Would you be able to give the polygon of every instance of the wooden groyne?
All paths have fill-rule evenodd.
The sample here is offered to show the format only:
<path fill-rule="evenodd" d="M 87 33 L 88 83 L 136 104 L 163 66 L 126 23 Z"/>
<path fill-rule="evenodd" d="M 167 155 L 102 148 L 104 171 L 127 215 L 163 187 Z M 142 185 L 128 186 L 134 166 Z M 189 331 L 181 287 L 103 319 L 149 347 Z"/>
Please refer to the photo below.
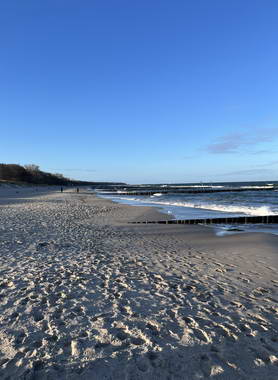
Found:
<path fill-rule="evenodd" d="M 234 224 L 278 224 L 278 215 L 268 215 L 266 216 L 255 216 L 237 217 L 217 218 L 201 219 L 179 220 L 168 220 L 156 221 L 152 221 L 130 222 L 133 224 L 188 224 L 186 225 L 203 224 L 207 225 L 210 224 L 229 224 L 227 225 Z"/>
<path fill-rule="evenodd" d="M 245 189 L 240 188 L 236 189 L 237 188 L 229 189 L 195 189 L 173 190 L 163 190 L 141 191 L 130 191 L 110 193 L 112 195 L 127 196 L 125 195 L 132 196 L 151 196 L 157 194 L 171 194 L 175 193 L 176 194 L 185 194 L 183 193 L 190 194 L 209 193 L 230 192 L 234 192 L 255 191 L 266 191 L 275 190 L 272 188 L 257 189 L 251 188 L 243 188 Z"/>

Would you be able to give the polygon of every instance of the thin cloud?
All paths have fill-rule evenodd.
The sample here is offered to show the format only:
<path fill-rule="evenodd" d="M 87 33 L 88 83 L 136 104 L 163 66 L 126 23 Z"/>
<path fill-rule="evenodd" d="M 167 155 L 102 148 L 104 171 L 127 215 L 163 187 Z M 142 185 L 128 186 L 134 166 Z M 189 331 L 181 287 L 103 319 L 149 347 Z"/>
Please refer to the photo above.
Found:
<path fill-rule="evenodd" d="M 278 160 L 274 160 L 276 161 L 266 162 L 268 163 L 257 164 L 256 166 L 257 168 L 262 167 L 267 167 L 274 166 L 278 164 Z"/>
<path fill-rule="evenodd" d="M 251 152 L 252 155 L 259 155 L 268 154 L 272 154 L 273 152 L 266 150 L 259 150 Z"/>
<path fill-rule="evenodd" d="M 268 150 L 256 150 L 258 151 L 254 151 L 250 152 L 250 154 L 255 155 L 267 155 L 272 154 L 270 155 L 277 154 L 278 152 L 278 151 Z"/>
<path fill-rule="evenodd" d="M 267 165 L 269 166 L 272 165 L 277 165 L 278 164 L 278 160 L 276 160 L 271 162 Z"/>
<path fill-rule="evenodd" d="M 246 150 L 251 147 L 255 146 L 261 143 L 265 143 L 272 142 L 274 138 L 278 136 L 278 129 L 271 128 L 273 129 L 258 129 L 248 133 L 238 133 L 220 137 L 217 141 L 208 145 L 205 149 L 208 152 L 212 154 L 229 154 L 238 153 L 242 150 Z M 262 151 L 261 149 L 260 153 L 266 153 L 266 150 Z"/>
<path fill-rule="evenodd" d="M 262 169 L 256 168 L 258 169 L 250 169 L 235 171 L 227 173 L 221 174 L 219 175 L 224 176 L 241 176 L 256 175 L 265 174 L 269 172 L 271 172 L 272 174 L 273 171 L 269 169 Z"/>
<path fill-rule="evenodd" d="M 219 176 L 241 176 L 258 175 L 265 174 L 269 173 L 272 174 L 276 171 L 275 170 L 272 166 L 278 165 L 278 160 L 274 160 L 274 161 L 267 162 L 255 165 L 255 167 L 248 169 L 244 169 L 230 172 L 226 173 L 219 174 Z"/>
<path fill-rule="evenodd" d="M 234 142 L 232 138 L 226 138 L 227 141 L 219 142 L 220 143 L 215 143 L 208 145 L 207 149 L 209 153 L 215 154 L 232 153 L 237 153 L 237 150 L 241 144 L 240 143 L 238 140 Z"/>
<path fill-rule="evenodd" d="M 192 159 L 196 157 L 196 155 L 190 155 L 192 156 L 188 155 L 190 156 L 183 156 L 182 159 L 187 160 L 188 160 Z"/>

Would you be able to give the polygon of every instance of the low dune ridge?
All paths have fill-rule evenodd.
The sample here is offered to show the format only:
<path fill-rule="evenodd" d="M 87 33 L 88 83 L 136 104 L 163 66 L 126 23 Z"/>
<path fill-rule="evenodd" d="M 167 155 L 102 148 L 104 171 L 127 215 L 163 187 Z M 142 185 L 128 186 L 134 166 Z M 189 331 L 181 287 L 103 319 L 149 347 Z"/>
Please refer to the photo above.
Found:
<path fill-rule="evenodd" d="M 259 233 L 238 234 L 217 238 L 211 228 L 198 226 L 154 225 L 132 225 L 129 221 L 170 218 L 154 209 L 122 205 L 98 198 L 86 189 L 81 189 L 79 194 L 71 190 L 23 188 L 0 188 L 0 379 L 21 379 L 128 379 L 166 379 L 263 379 L 276 380 L 278 371 L 278 275 L 278 236 Z"/>

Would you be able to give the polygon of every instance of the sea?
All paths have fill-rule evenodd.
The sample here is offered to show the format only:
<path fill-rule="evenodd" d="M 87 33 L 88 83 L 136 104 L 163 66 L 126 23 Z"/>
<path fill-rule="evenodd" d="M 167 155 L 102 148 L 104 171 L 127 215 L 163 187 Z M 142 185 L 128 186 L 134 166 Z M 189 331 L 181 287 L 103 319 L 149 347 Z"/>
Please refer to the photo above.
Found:
<path fill-rule="evenodd" d="M 118 189 L 108 190 L 96 189 L 98 195 L 116 202 L 136 206 L 147 206 L 159 208 L 163 212 L 172 216 L 173 219 L 198 219 L 219 218 L 245 216 L 257 216 L 278 215 L 278 181 L 269 181 L 265 182 L 236 182 L 214 183 L 195 183 L 173 184 L 159 184 L 141 185 Z M 270 232 L 278 235 L 278 225 L 265 225 L 260 224 L 254 225 L 235 226 L 238 232 L 255 231 Z M 234 226 L 228 225 L 215 226 L 219 229 L 219 234 L 233 232 L 235 230 Z M 127 192 L 156 192 L 151 195 L 126 195 L 122 193 Z M 209 190 L 229 190 L 229 192 L 214 192 L 208 193 L 204 191 Z M 182 193 L 183 190 L 195 190 L 200 191 L 197 193 Z M 162 194 L 163 190 L 167 190 L 168 194 Z"/>

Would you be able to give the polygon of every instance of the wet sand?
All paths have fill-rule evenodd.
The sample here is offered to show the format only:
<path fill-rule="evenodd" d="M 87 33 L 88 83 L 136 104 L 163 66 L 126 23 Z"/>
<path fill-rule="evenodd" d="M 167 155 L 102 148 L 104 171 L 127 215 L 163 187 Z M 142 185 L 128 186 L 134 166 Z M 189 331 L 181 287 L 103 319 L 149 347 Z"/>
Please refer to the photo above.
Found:
<path fill-rule="evenodd" d="M 216 237 L 212 229 L 200 226 L 164 225 L 134 225 L 127 222 L 138 220 L 159 219 L 170 217 L 152 208 L 121 205 L 97 197 L 84 189 L 78 194 L 70 190 L 63 193 L 47 189 L 36 194 L 34 189 L 0 188 L 0 379 L 7 379 L 238 379 L 276 379 L 278 371 L 278 248 L 278 236 L 267 234 L 253 233 Z"/>

